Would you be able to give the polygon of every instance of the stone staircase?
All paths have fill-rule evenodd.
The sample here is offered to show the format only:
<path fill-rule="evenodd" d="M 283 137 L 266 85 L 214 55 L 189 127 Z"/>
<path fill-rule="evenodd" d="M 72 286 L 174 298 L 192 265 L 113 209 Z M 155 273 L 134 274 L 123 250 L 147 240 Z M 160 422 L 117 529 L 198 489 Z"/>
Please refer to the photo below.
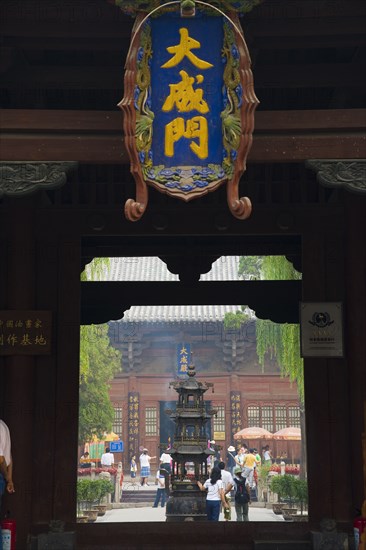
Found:
<path fill-rule="evenodd" d="M 122 494 L 121 505 L 130 506 L 152 506 L 154 502 L 156 494 L 156 486 L 152 485 L 147 487 L 142 487 L 139 485 L 132 486 L 128 484 L 125 490 L 123 487 Z M 119 507 L 118 504 L 120 503 L 115 503 L 114 507 Z"/>

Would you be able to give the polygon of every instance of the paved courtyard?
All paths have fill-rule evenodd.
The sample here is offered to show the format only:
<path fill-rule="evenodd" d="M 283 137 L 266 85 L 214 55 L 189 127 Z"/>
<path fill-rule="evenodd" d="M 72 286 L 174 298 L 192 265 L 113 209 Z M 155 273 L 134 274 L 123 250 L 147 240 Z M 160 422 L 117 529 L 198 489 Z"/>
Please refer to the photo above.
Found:
<path fill-rule="evenodd" d="M 154 508 L 150 507 L 125 508 L 108 510 L 104 516 L 98 517 L 97 521 L 98 523 L 105 522 L 157 522 L 162 522 L 166 521 L 165 512 L 165 508 Z M 282 515 L 275 515 L 271 509 L 253 506 L 250 506 L 249 515 L 250 521 L 271 522 L 284 521 Z M 232 506 L 232 521 L 236 520 L 235 508 Z M 224 521 L 223 514 L 220 514 L 220 521 Z"/>

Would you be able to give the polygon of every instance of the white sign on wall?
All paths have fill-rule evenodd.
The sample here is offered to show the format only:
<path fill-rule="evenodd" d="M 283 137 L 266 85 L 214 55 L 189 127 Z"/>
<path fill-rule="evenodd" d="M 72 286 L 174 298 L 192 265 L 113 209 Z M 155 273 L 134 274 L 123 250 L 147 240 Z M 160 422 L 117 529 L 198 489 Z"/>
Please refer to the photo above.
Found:
<path fill-rule="evenodd" d="M 343 315 L 341 302 L 300 302 L 301 357 L 344 357 L 343 342 Z"/>

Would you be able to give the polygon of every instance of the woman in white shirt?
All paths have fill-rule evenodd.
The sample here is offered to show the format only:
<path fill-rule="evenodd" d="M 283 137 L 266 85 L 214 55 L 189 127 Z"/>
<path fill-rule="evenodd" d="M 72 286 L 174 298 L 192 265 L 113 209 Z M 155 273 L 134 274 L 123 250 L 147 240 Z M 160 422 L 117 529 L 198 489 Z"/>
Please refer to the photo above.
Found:
<path fill-rule="evenodd" d="M 224 508 L 228 508 L 228 504 L 225 499 L 224 490 L 224 486 L 223 482 L 221 478 L 221 470 L 217 467 L 213 467 L 211 473 L 210 478 L 206 480 L 203 485 L 199 480 L 197 483 L 201 491 L 207 491 L 206 504 L 206 509 L 207 517 L 208 521 L 218 521 L 220 513 L 220 502 Z"/>

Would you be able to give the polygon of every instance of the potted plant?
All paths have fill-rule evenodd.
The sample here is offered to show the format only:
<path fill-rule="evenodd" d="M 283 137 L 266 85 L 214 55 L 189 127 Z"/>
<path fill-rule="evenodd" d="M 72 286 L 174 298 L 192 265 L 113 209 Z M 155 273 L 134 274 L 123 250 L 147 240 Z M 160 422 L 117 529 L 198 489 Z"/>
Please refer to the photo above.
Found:
<path fill-rule="evenodd" d="M 98 485 L 99 490 L 98 495 L 98 504 L 92 507 L 98 512 L 98 516 L 104 516 L 107 509 L 107 505 L 104 501 L 107 495 L 113 492 L 113 484 L 110 480 L 106 479 L 98 479 L 96 482 Z"/>
<path fill-rule="evenodd" d="M 270 483 L 270 490 L 278 496 L 278 502 L 272 504 L 272 508 L 274 513 L 276 514 L 280 514 L 282 513 L 282 509 L 284 505 L 281 501 L 283 494 L 283 485 L 282 480 L 281 482 L 283 476 L 278 475 L 274 475 L 271 480 Z"/>
<path fill-rule="evenodd" d="M 94 508 L 100 500 L 101 486 L 99 480 L 88 480 L 89 482 L 87 490 L 87 497 L 88 509 L 83 511 L 88 517 L 88 521 L 93 522 L 97 520 L 98 511 Z"/>
<path fill-rule="evenodd" d="M 286 474 L 281 476 L 282 492 L 282 499 L 286 501 L 287 506 L 283 506 L 282 510 L 282 514 L 285 520 L 292 520 L 293 516 L 297 516 L 297 509 L 294 505 L 296 500 L 296 478 L 291 475 Z"/>
<path fill-rule="evenodd" d="M 260 500 L 267 501 L 268 499 L 268 489 L 269 479 L 268 479 L 271 466 L 269 465 L 262 465 L 258 467 L 258 479 L 257 483 L 258 487 L 258 496 Z"/>
<path fill-rule="evenodd" d="M 91 480 L 85 479 L 78 479 L 77 482 L 77 522 L 82 523 L 87 522 L 87 516 L 83 514 L 83 510 L 86 506 L 85 505 L 87 498 L 87 494 L 88 482 Z"/>
<path fill-rule="evenodd" d="M 307 506 L 308 502 L 308 484 L 306 480 L 299 479 L 295 479 L 294 485 L 295 491 L 295 500 L 300 506 L 301 517 L 305 517 L 307 516 L 303 516 L 304 506 Z"/>
<path fill-rule="evenodd" d="M 99 480 L 100 484 L 100 495 L 99 504 L 105 503 L 106 497 L 108 494 L 112 494 L 114 491 L 114 486 L 112 481 L 107 479 L 101 479 Z"/>

